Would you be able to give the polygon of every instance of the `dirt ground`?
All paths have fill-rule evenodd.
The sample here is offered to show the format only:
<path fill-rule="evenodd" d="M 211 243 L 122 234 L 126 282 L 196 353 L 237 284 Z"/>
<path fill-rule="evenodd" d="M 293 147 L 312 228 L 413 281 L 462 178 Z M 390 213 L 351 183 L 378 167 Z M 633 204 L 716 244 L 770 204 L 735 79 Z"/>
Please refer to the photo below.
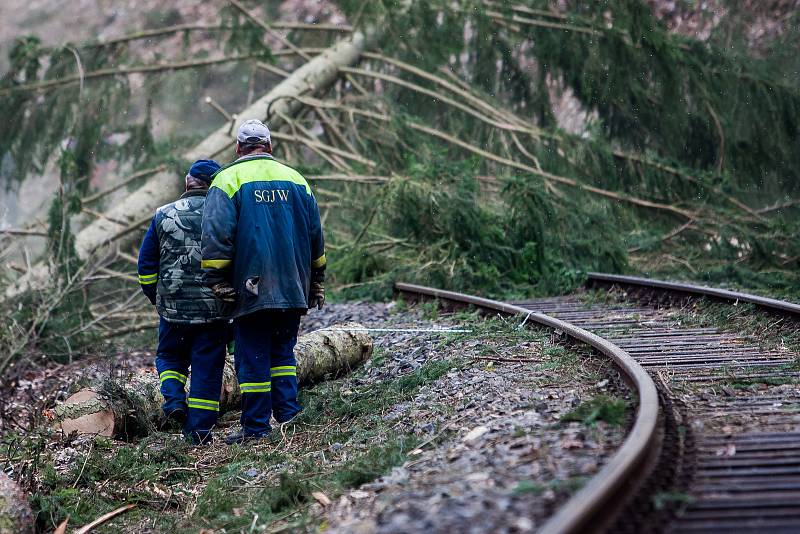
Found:
<path fill-rule="evenodd" d="M 547 332 L 519 330 L 513 321 L 484 320 L 472 315 L 440 315 L 432 308 L 407 309 L 401 304 L 356 304 L 336 304 L 306 317 L 303 330 L 356 319 L 369 327 L 395 330 L 373 333 L 377 351 L 371 361 L 350 376 L 315 386 L 302 394 L 305 412 L 295 424 L 277 426 L 270 440 L 248 447 L 227 447 L 219 440 L 209 448 L 190 448 L 177 435 L 157 434 L 135 443 L 22 431 L 10 424 L 3 438 L 7 451 L 4 468 L 28 490 L 42 530 L 51 530 L 67 516 L 74 527 L 130 502 L 138 506 L 100 529 L 110 532 L 219 531 L 268 531 L 401 532 L 405 531 L 522 532 L 533 530 L 605 463 L 623 438 L 633 406 L 614 376 L 603 370 L 601 360 L 562 344 Z M 116 355 L 109 361 L 78 362 L 41 371 L 20 385 L 5 409 L 22 428 L 34 410 L 20 411 L 20 406 L 49 407 L 79 385 L 109 375 L 121 378 L 153 362 L 151 349 Z M 238 412 L 223 416 L 218 436 L 238 427 Z M 463 333 L 430 333 L 415 330 L 446 327 L 471 330 Z M 614 406 L 605 417 L 597 407 Z M 38 449 L 30 445 L 39 435 Z"/>

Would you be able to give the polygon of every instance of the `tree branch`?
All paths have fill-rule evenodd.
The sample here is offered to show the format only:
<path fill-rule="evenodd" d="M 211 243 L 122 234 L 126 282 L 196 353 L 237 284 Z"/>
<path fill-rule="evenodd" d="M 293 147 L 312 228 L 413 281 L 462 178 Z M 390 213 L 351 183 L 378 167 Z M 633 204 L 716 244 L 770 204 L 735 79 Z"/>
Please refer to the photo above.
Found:
<path fill-rule="evenodd" d="M 650 201 L 617 193 L 579 182 L 573 179 L 553 174 L 516 161 L 501 157 L 458 139 L 445 133 L 417 123 L 410 122 L 406 124 L 411 128 L 439 138 L 457 146 L 498 163 L 525 171 L 557 183 L 581 189 L 594 194 L 615 200 L 632 204 L 643 207 L 669 212 L 687 219 L 692 220 L 696 217 L 694 213 L 669 205 Z"/>
<path fill-rule="evenodd" d="M 86 205 L 96 201 L 114 192 L 139 179 L 168 169 L 166 165 L 160 165 L 160 166 L 153 168 L 140 171 L 123 180 L 119 183 L 104 190 L 102 190 L 81 200 L 81 204 L 85 206 Z"/>
<path fill-rule="evenodd" d="M 0 89 L 0 96 L 20 92 L 50 89 L 59 86 L 71 84 L 85 80 L 122 75 L 126 76 L 137 73 L 150 73 L 181 70 L 202 67 L 231 62 L 244 61 L 263 57 L 265 54 L 249 54 L 239 56 L 179 62 L 166 64 L 144 65 L 128 67 L 100 69 L 95 71 L 87 72 L 82 75 L 74 75 L 58 79 L 48 80 L 15 86 Z"/>

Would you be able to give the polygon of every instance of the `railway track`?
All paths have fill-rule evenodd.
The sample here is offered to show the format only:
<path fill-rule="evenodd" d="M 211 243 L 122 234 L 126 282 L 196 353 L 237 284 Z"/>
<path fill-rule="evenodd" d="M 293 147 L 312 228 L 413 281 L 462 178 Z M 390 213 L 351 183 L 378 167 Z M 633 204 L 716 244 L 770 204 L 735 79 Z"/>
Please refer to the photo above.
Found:
<path fill-rule="evenodd" d="M 590 304 L 576 295 L 506 303 L 409 284 L 397 284 L 396 290 L 412 299 L 434 298 L 452 306 L 473 306 L 494 313 L 525 316 L 528 321 L 562 331 L 577 342 L 586 343 L 612 360 L 639 397 L 635 421 L 623 445 L 596 476 L 579 491 L 544 525 L 540 532 L 630 531 L 703 532 L 800 532 L 800 356 L 777 344 L 768 344 L 728 329 L 692 326 L 681 307 L 689 299 L 703 297 L 737 305 L 747 303 L 762 311 L 779 316 L 782 324 L 800 325 L 800 305 L 722 290 L 629 277 L 591 273 L 588 285 L 613 289 L 616 299 Z M 746 384 L 763 384 L 756 392 Z"/>

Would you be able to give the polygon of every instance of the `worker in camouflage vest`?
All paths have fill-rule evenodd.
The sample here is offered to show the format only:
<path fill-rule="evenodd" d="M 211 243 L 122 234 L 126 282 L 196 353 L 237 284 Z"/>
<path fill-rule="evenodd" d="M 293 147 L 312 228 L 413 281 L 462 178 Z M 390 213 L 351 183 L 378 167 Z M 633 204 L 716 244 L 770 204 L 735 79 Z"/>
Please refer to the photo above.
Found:
<path fill-rule="evenodd" d="M 212 429 L 217 421 L 229 321 L 223 315 L 212 291 L 204 284 L 201 266 L 201 226 L 207 192 L 214 174 L 221 167 L 213 160 L 199 160 L 192 165 L 185 179 L 185 191 L 178 200 L 157 209 L 139 250 L 138 273 L 142 291 L 156 307 L 160 316 L 159 335 L 156 363 L 164 399 L 162 424 L 166 425 L 182 425 L 185 436 L 197 445 L 210 442 Z M 188 399 L 184 389 L 191 366 L 191 383 Z"/>

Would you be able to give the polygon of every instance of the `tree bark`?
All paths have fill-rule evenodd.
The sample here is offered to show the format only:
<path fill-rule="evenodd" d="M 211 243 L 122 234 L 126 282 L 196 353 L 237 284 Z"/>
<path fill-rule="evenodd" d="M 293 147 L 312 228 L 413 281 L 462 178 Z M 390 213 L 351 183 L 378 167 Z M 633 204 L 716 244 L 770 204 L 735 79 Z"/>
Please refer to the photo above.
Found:
<path fill-rule="evenodd" d="M 33 532 L 33 515 L 25 495 L 16 483 L 4 473 L 0 470 L 0 534 L 27 534 Z"/>
<path fill-rule="evenodd" d="M 152 370 L 125 382 L 109 381 L 90 388 L 83 388 L 54 409 L 56 424 L 65 433 L 89 434 L 128 439 L 145 434 L 153 429 L 161 413 L 162 399 L 158 375 Z M 346 374 L 366 361 L 372 354 L 373 344 L 370 336 L 359 323 L 345 323 L 300 336 L 295 350 L 298 378 L 301 387 Z M 225 365 L 220 403 L 221 412 L 239 409 L 241 397 L 232 358 L 228 358 Z"/>
<path fill-rule="evenodd" d="M 265 119 L 283 114 L 291 114 L 303 105 L 296 97 L 312 94 L 334 82 L 338 76 L 340 68 L 353 64 L 359 59 L 365 45 L 365 37 L 360 33 L 356 33 L 349 39 L 340 41 L 296 70 L 268 93 L 238 114 L 239 119 L 254 118 Z M 78 255 L 84 259 L 110 244 L 112 235 L 117 241 L 139 238 L 138 234 L 126 233 L 123 237 L 118 236 L 119 231 L 129 225 L 153 214 L 156 208 L 176 199 L 182 191 L 182 179 L 170 172 L 160 172 L 147 179 L 141 187 L 104 212 L 105 217 L 97 219 L 77 233 L 75 242 Z M 186 161 L 232 156 L 236 124 L 227 123 L 181 156 Z M 45 285 L 48 270 L 46 265 L 39 263 L 6 290 L 6 297 L 13 297 L 27 290 Z M 275 126 L 278 121 L 273 119 L 270 126 Z"/>

